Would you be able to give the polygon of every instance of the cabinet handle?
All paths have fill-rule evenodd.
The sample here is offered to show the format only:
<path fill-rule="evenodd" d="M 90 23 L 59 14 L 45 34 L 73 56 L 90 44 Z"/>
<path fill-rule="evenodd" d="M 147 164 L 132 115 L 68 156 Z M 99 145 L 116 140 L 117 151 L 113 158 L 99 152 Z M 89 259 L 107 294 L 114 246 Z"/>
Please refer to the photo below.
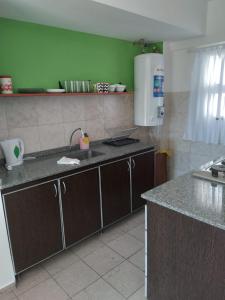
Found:
<path fill-rule="evenodd" d="M 64 181 L 62 182 L 64 190 L 63 192 L 65 195 L 67 191 L 65 182 Z"/>
<path fill-rule="evenodd" d="M 134 169 L 136 165 L 135 161 L 132 157 L 132 161 L 133 167 L 132 165 L 133 169 Z"/>
<path fill-rule="evenodd" d="M 128 167 L 128 172 L 130 172 L 131 166 L 129 161 L 127 161 Z"/>
<path fill-rule="evenodd" d="M 56 184 L 54 184 L 55 193 L 54 197 L 56 198 L 58 194 L 58 192 Z"/>

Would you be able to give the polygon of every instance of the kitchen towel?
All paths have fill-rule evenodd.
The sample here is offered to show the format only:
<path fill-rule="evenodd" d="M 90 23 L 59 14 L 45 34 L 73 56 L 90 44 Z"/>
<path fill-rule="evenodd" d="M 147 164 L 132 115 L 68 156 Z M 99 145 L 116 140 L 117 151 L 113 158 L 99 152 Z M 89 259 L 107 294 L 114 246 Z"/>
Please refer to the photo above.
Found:
<path fill-rule="evenodd" d="M 65 157 L 62 157 L 59 161 L 58 159 L 57 164 L 64 164 L 73 165 L 77 164 L 78 165 L 80 164 L 80 160 L 75 158 L 75 159 L 70 158 L 63 156 Z"/>

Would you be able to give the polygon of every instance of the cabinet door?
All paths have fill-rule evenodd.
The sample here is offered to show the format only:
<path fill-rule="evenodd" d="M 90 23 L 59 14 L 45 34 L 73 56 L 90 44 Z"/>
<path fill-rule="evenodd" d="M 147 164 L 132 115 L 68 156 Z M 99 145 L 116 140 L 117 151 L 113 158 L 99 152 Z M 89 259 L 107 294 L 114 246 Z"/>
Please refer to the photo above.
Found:
<path fill-rule="evenodd" d="M 98 169 L 94 169 L 65 178 L 61 180 L 62 201 L 64 222 L 64 227 L 66 246 L 68 246 L 76 242 L 97 231 L 101 228 L 100 198 L 99 190 Z"/>
<path fill-rule="evenodd" d="M 13 258 L 14 258 L 15 272 L 18 273 L 27 268 L 59 251 L 63 249 L 62 241 L 61 226 L 59 202 L 57 188 L 57 182 L 55 181 L 35 186 L 16 192 L 11 193 L 4 196 L 5 206 L 11 243 Z"/>
<path fill-rule="evenodd" d="M 104 226 L 114 222 L 119 219 L 131 213 L 130 187 L 130 177 L 129 160 L 127 159 L 121 161 L 109 164 L 101 167 L 101 176 L 102 198 L 103 220 Z"/>
<path fill-rule="evenodd" d="M 131 158 L 132 174 L 132 209 L 134 210 L 139 208 L 145 204 L 145 200 L 141 198 L 141 194 L 154 187 L 154 152 L 149 152 L 147 153 L 135 156 Z"/>

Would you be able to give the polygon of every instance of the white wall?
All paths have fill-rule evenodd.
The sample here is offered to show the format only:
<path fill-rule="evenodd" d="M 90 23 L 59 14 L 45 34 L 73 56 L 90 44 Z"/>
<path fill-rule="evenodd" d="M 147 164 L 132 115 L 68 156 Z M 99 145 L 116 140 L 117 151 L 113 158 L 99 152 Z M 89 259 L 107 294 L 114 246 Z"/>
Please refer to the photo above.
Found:
<path fill-rule="evenodd" d="M 132 13 L 142 15 L 142 16 L 160 21 L 176 26 L 180 27 L 196 34 L 200 34 L 204 33 L 205 29 L 205 25 L 207 6 L 207 0 L 142 0 L 125 0 L 121 1 L 117 0 L 92 0 L 95 2 L 101 3 L 124 10 L 128 11 Z"/>
<path fill-rule="evenodd" d="M 15 281 L 12 263 L 9 246 L 7 234 L 3 208 L 1 194 L 0 192 L 0 289 L 5 287 L 11 284 Z"/>
<path fill-rule="evenodd" d="M 208 6 L 206 30 L 206 35 L 200 38 L 190 39 L 178 42 L 166 42 L 164 46 L 165 52 L 166 85 L 165 88 L 167 92 L 175 92 L 190 91 L 190 84 L 191 72 L 194 54 L 194 48 L 202 45 L 206 45 L 223 41 L 225 41 L 225 18 L 224 14 L 225 10 L 225 0 L 215 0 L 209 2 Z"/>

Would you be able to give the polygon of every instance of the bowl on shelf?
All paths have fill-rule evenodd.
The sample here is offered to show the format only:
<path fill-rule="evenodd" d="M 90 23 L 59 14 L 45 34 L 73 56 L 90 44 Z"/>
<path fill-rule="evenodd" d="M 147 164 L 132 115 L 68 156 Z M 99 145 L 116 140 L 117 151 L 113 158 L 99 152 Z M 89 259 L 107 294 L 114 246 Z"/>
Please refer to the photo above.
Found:
<path fill-rule="evenodd" d="M 115 85 L 110 85 L 109 88 L 109 92 L 115 92 L 116 90 L 116 85 L 114 84 Z"/>
<path fill-rule="evenodd" d="M 116 85 L 116 90 L 115 88 L 116 92 L 124 92 L 126 89 L 126 85 L 123 85 L 120 84 Z"/>

